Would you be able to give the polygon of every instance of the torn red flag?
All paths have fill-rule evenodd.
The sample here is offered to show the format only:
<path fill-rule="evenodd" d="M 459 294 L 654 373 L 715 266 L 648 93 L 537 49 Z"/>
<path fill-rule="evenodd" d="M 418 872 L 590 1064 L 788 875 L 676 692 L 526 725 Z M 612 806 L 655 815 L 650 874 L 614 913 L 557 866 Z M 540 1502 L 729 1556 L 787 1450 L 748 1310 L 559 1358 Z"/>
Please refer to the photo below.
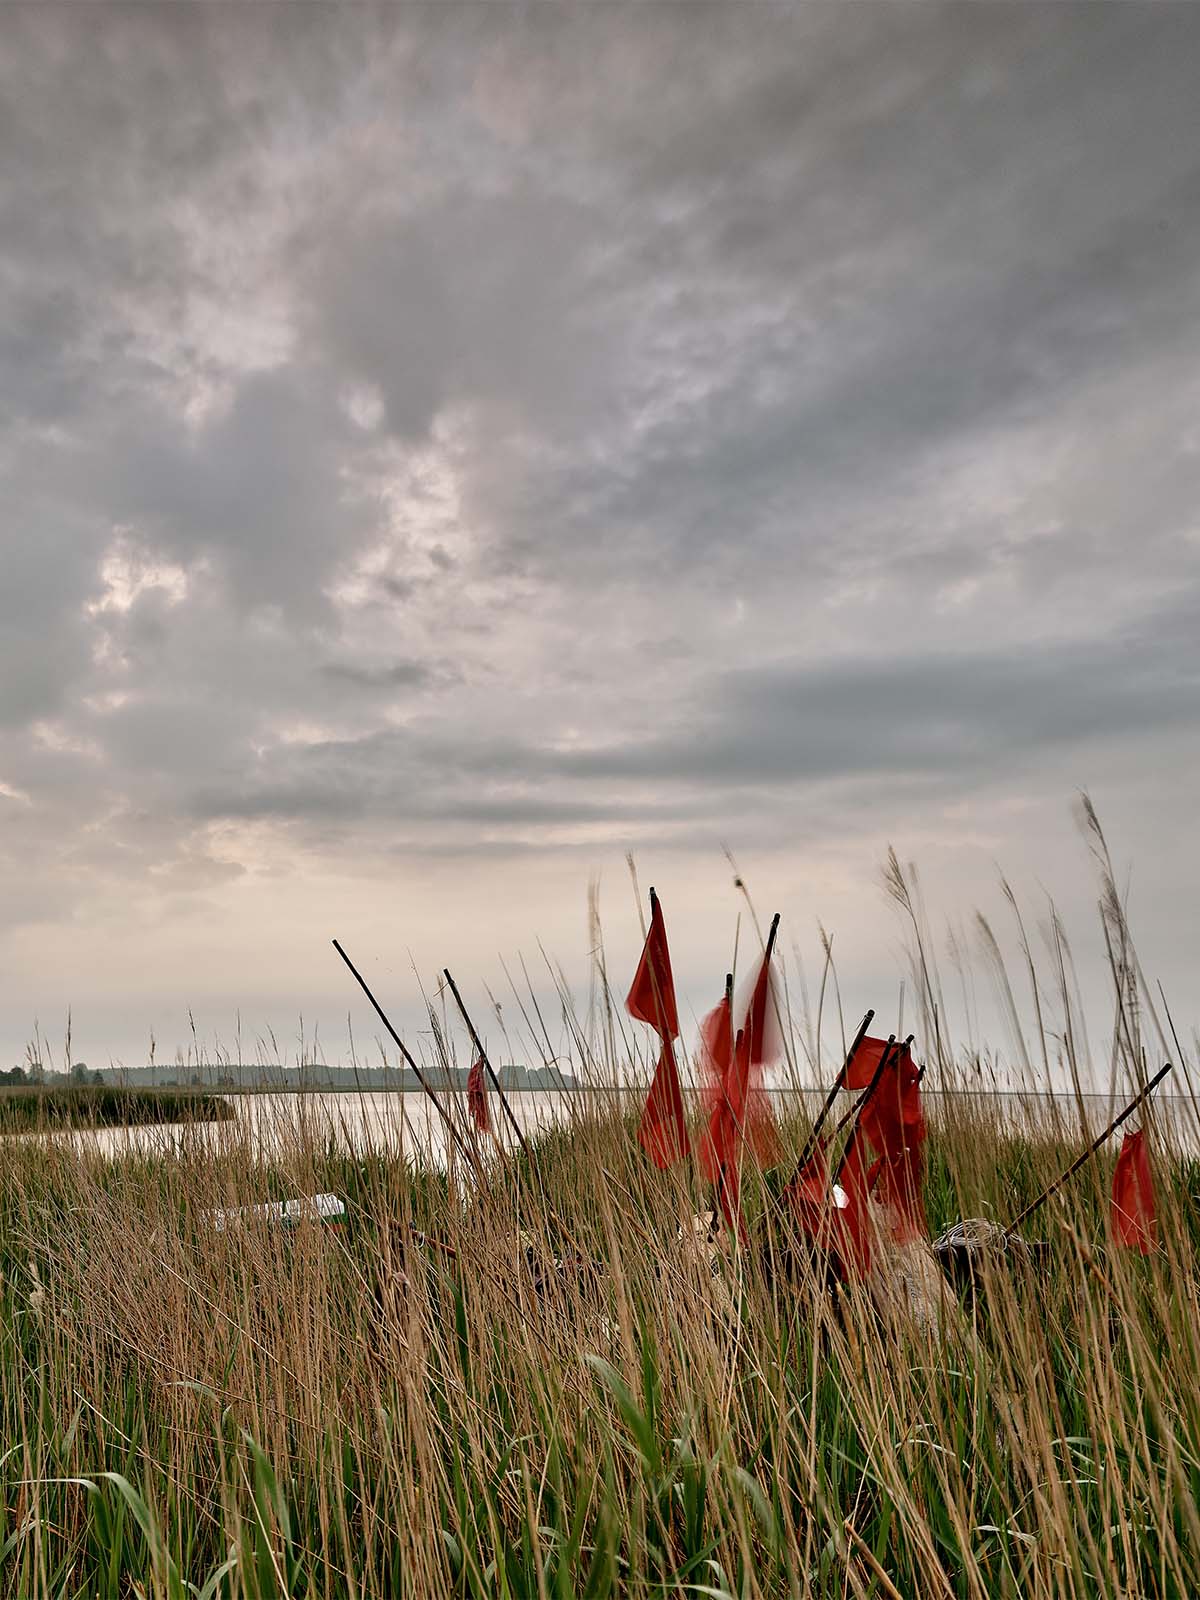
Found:
<path fill-rule="evenodd" d="M 638 1142 L 657 1167 L 666 1168 L 690 1152 L 682 1092 L 672 1046 L 679 1029 L 673 979 L 661 903 L 651 890 L 652 916 L 643 951 L 626 1003 L 628 1014 L 656 1029 L 661 1041 L 659 1059 L 638 1130 Z"/>
<path fill-rule="evenodd" d="M 481 1132 L 488 1133 L 492 1132 L 492 1123 L 489 1100 L 484 1075 L 485 1069 L 482 1057 L 477 1057 L 469 1070 L 467 1081 L 467 1100 L 469 1113 L 475 1125 Z"/>
<path fill-rule="evenodd" d="M 873 1093 L 863 1106 L 859 1118 L 860 1129 L 879 1158 L 872 1170 L 871 1183 L 880 1203 L 891 1210 L 895 1240 L 902 1243 L 928 1233 L 922 1193 L 923 1159 L 926 1127 L 920 1102 L 918 1071 L 906 1043 L 894 1046 Z M 878 1053 L 863 1086 L 870 1084 L 883 1052 Z M 873 1046 L 880 1042 L 863 1040 Z"/>
<path fill-rule="evenodd" d="M 1113 1176 L 1111 1219 L 1114 1234 L 1120 1245 L 1148 1255 L 1157 1243 L 1157 1214 L 1154 1188 L 1143 1130 L 1139 1129 L 1124 1136 Z"/>

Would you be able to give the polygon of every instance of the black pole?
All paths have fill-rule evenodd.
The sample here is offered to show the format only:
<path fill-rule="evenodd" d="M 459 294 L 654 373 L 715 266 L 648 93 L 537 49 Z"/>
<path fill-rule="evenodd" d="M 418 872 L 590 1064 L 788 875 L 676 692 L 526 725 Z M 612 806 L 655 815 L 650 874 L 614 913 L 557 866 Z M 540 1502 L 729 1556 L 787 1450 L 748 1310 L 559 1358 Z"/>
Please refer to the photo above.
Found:
<path fill-rule="evenodd" d="M 1018 1215 L 1005 1231 L 1005 1240 L 1013 1236 L 1019 1226 L 1038 1210 L 1050 1197 L 1092 1157 L 1117 1128 L 1121 1126 L 1146 1099 L 1152 1091 L 1172 1069 L 1173 1064 L 1168 1062 L 1161 1069 L 1143 1088 L 1131 1103 L 1115 1118 L 1080 1156 L 1046 1189 Z"/>
<path fill-rule="evenodd" d="M 515 1133 L 524 1155 L 531 1162 L 530 1152 L 522 1131 L 500 1084 L 472 1021 L 466 1009 L 454 980 L 448 968 L 444 968 L 443 972 L 463 1019 L 467 1026 L 474 1046 L 498 1095 L 504 1111 Z"/>
<path fill-rule="evenodd" d="M 467 1162 L 478 1174 L 481 1170 L 473 1153 L 466 1144 L 448 1112 L 442 1104 L 415 1060 L 392 1025 L 364 979 L 349 957 L 337 938 L 331 942 L 371 1003 L 380 1019 L 408 1065 L 416 1076 L 423 1090 L 436 1107 L 457 1147 Z"/>

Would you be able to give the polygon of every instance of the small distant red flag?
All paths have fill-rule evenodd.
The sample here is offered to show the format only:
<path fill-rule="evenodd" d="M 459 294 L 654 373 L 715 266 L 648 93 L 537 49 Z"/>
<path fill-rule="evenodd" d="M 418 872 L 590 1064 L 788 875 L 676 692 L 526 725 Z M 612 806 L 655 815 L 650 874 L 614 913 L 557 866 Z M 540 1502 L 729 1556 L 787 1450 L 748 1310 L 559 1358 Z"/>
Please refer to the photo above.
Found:
<path fill-rule="evenodd" d="M 661 903 L 655 895 L 652 900 L 652 917 L 641 958 L 626 1001 L 626 1009 L 631 1016 L 653 1027 L 663 1040 L 675 1039 L 680 1033 L 672 972 Z"/>
<path fill-rule="evenodd" d="M 493 1130 L 490 1106 L 484 1075 L 485 1070 L 483 1059 L 479 1056 L 469 1070 L 467 1082 L 467 1097 L 469 1113 L 477 1128 L 484 1133 L 489 1133 Z"/>
<path fill-rule="evenodd" d="M 1121 1245 L 1145 1255 L 1150 1253 L 1157 1241 L 1157 1215 L 1155 1195 L 1143 1130 L 1139 1129 L 1127 1134 L 1123 1140 L 1113 1176 L 1111 1218 L 1114 1235 Z"/>
<path fill-rule="evenodd" d="M 659 1033 L 661 1044 L 659 1059 L 638 1130 L 638 1141 L 654 1165 L 664 1169 L 688 1154 L 690 1150 L 683 1099 L 672 1043 L 679 1031 L 675 992 L 661 903 L 652 893 L 652 916 L 643 951 L 625 1006 L 631 1016 L 650 1025 Z"/>
<path fill-rule="evenodd" d="M 901 1243 L 928 1233 L 922 1193 L 923 1161 L 926 1127 L 920 1102 L 919 1075 L 907 1045 L 894 1046 L 877 1085 L 860 1112 L 859 1125 L 879 1158 L 872 1170 L 871 1181 L 880 1202 L 893 1212 L 895 1238 Z M 869 1086 L 887 1043 L 864 1039 L 863 1045 L 882 1046 L 876 1054 L 873 1048 L 865 1054 L 875 1058 L 861 1086 Z M 855 1087 L 864 1069 L 859 1064 L 863 1051 L 856 1051 L 846 1081 Z"/>

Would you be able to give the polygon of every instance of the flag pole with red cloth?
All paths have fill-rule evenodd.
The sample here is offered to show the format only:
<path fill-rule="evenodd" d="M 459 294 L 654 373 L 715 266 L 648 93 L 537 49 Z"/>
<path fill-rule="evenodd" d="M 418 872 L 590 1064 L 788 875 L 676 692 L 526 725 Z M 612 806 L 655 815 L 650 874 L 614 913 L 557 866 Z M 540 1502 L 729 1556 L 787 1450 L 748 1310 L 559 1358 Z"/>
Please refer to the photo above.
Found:
<path fill-rule="evenodd" d="M 777 912 L 773 918 L 760 965 L 741 1027 L 743 1037 L 740 1052 L 735 1050 L 731 1099 L 735 1113 L 737 1136 L 747 1142 L 756 1164 L 761 1168 L 775 1166 L 780 1156 L 778 1132 L 774 1114 L 763 1080 L 764 1069 L 774 1054 L 774 1045 L 779 1036 L 779 1023 L 771 964 L 781 916 Z"/>
<path fill-rule="evenodd" d="M 662 909 L 654 888 L 650 888 L 651 920 L 641 958 L 625 1003 L 628 1014 L 654 1028 L 660 1039 L 659 1058 L 638 1129 L 638 1141 L 650 1160 L 660 1168 L 668 1168 L 690 1152 L 682 1093 L 673 1047 L 679 1028 L 673 979 Z"/>

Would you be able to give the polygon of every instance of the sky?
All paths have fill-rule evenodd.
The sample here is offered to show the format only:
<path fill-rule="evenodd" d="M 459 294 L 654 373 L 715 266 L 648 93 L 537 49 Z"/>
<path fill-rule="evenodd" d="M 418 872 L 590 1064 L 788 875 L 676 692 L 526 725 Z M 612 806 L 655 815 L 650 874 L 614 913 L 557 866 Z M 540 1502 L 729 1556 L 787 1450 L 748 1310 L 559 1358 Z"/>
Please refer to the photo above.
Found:
<path fill-rule="evenodd" d="M 586 1002 L 595 882 L 612 984 L 623 990 L 641 939 L 627 852 L 664 899 L 687 1032 L 751 933 L 725 850 L 817 985 L 820 923 L 832 933 L 845 1010 L 896 1011 L 904 928 L 880 887 L 887 845 L 919 866 L 939 961 L 980 908 L 1008 938 L 1001 869 L 1036 927 L 1055 898 L 1089 986 L 1103 965 L 1092 868 L 1073 813 L 1080 789 L 1091 793 L 1119 865 L 1143 962 L 1192 1022 L 1200 865 L 1193 835 L 1200 761 L 1200 10 L 1180 5 L 447 5 L 5 6 L 0 78 L 0 1065 L 19 1061 L 35 1031 L 95 1066 L 258 1038 L 344 1060 L 349 1016 L 361 1046 L 376 1031 L 329 944 L 337 935 L 414 1038 L 444 964 L 484 1019 L 523 957 L 544 989 L 543 950 Z"/>

